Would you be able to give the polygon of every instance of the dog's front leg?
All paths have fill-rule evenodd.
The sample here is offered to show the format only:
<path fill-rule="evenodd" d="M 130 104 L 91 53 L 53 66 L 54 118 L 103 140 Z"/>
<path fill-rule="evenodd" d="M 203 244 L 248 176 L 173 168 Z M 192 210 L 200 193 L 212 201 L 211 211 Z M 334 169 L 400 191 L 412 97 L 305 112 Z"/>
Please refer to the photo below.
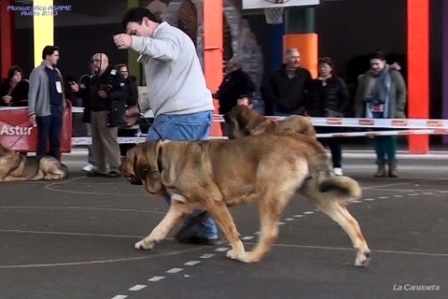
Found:
<path fill-rule="evenodd" d="M 169 209 L 167 213 L 160 223 L 153 229 L 149 236 L 134 244 L 136 249 L 153 249 L 155 245 L 165 238 L 169 232 L 173 229 L 176 224 L 178 223 L 189 214 L 191 213 L 192 209 L 190 206 L 182 202 L 176 201 L 172 201 L 170 205 Z"/>
<path fill-rule="evenodd" d="M 226 253 L 227 257 L 233 259 L 238 260 L 244 262 L 249 262 L 246 260 L 247 254 L 243 244 L 241 240 L 235 224 L 228 208 L 224 203 L 211 199 L 206 202 L 205 206 L 208 211 L 216 221 L 224 233 L 231 245 L 232 249 Z"/>

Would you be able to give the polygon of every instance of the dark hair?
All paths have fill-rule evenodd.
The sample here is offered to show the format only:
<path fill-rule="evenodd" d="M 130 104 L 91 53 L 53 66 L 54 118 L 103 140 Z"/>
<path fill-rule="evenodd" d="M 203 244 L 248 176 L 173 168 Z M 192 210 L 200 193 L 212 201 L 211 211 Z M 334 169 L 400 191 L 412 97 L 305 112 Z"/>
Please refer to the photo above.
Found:
<path fill-rule="evenodd" d="M 332 70 L 332 74 L 334 75 L 336 74 L 333 62 L 331 58 L 329 57 L 322 57 L 318 59 L 318 65 L 323 64 L 328 64 L 330 66 Z"/>
<path fill-rule="evenodd" d="M 114 69 L 118 72 L 120 72 L 120 69 L 124 67 L 125 69 L 126 67 L 127 71 L 129 78 L 131 77 L 130 71 L 128 65 L 123 63 L 121 63 L 116 65 L 115 65 Z"/>
<path fill-rule="evenodd" d="M 127 65 L 123 63 L 121 63 L 116 65 L 115 64 L 114 70 L 115 68 L 118 72 L 121 68 L 125 67 L 129 72 L 129 69 Z"/>
<path fill-rule="evenodd" d="M 322 57 L 318 59 L 318 64 L 327 64 L 332 68 L 334 68 L 334 65 L 332 59 L 329 57 Z"/>
<path fill-rule="evenodd" d="M 52 46 L 48 45 L 44 47 L 42 54 L 42 59 L 45 60 L 46 56 L 51 55 L 56 51 L 59 51 L 59 47 L 55 46 Z"/>
<path fill-rule="evenodd" d="M 17 72 L 21 73 L 22 77 L 24 76 L 23 71 L 19 66 L 15 65 L 11 67 L 8 71 L 8 80 L 11 80 L 12 78 L 15 74 Z"/>
<path fill-rule="evenodd" d="M 146 8 L 137 7 L 135 8 L 131 8 L 126 11 L 123 16 L 122 21 L 122 28 L 125 30 L 129 22 L 133 22 L 137 23 L 141 26 L 144 17 L 148 18 L 151 21 L 159 23 L 161 22 L 160 18 L 158 17 L 148 9 Z"/>
<path fill-rule="evenodd" d="M 369 55 L 369 59 L 377 59 L 385 61 L 386 59 L 386 54 L 385 56 L 384 52 L 380 51 L 376 51 L 374 52 Z"/>

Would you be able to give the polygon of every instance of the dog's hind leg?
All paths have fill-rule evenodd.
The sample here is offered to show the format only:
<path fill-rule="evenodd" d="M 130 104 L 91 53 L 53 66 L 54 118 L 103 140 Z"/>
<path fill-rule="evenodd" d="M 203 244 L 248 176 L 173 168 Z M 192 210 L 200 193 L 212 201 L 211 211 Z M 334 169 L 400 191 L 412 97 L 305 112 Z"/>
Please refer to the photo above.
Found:
<path fill-rule="evenodd" d="M 153 249 L 155 245 L 164 239 L 167 235 L 176 225 L 178 223 L 189 214 L 192 212 L 192 208 L 188 205 L 182 202 L 176 201 L 172 201 L 169 209 L 167 213 L 160 223 L 153 229 L 150 235 L 136 243 L 134 247 L 137 249 Z"/>
<path fill-rule="evenodd" d="M 364 267 L 368 265 L 370 261 L 370 250 L 364 237 L 361 231 L 358 221 L 350 214 L 345 205 L 337 201 L 333 200 L 326 202 L 321 202 L 317 203 L 318 208 L 341 226 L 351 239 L 353 246 L 357 251 L 356 257 L 354 265 L 358 267 Z"/>

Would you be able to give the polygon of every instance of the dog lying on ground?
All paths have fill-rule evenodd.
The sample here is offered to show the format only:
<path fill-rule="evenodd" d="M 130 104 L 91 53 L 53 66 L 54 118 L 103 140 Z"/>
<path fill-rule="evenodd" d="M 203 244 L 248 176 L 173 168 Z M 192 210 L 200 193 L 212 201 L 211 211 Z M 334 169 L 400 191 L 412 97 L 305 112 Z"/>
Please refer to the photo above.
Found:
<path fill-rule="evenodd" d="M 39 158 L 35 157 L 29 157 L 20 154 L 10 149 L 5 147 L 0 142 L 0 182 L 34 180 L 60 180 L 68 176 L 68 170 L 66 166 L 53 157 L 47 156 Z"/>
<path fill-rule="evenodd" d="M 316 132 L 309 117 L 294 115 L 289 116 L 281 120 L 276 120 L 270 119 L 262 115 L 245 105 L 237 105 L 229 112 L 224 115 L 225 122 L 231 127 L 230 131 L 231 133 L 229 137 L 230 139 L 253 135 L 258 135 L 267 132 L 273 133 L 280 132 L 288 132 L 302 134 L 311 137 L 316 137 Z"/>
<path fill-rule="evenodd" d="M 316 139 L 296 134 L 266 134 L 260 135 L 231 140 L 215 140 L 200 142 L 153 141 L 140 144 L 129 151 L 120 166 L 121 173 L 128 178 L 136 177 L 142 181 L 147 192 L 152 195 L 167 191 L 172 195 L 172 201 L 168 212 L 164 218 L 152 231 L 148 236 L 135 244 L 136 249 L 152 249 L 155 245 L 166 237 L 170 230 L 196 208 L 206 209 L 216 221 L 233 247 L 226 256 L 247 263 L 260 261 L 278 237 L 278 222 L 282 212 L 291 198 L 298 192 L 313 202 L 317 207 L 340 225 L 349 236 L 357 252 L 355 262 L 355 266 L 364 266 L 369 263 L 370 251 L 358 224 L 345 207 L 345 203 L 357 199 L 361 196 L 361 190 L 357 182 L 350 178 L 331 175 L 327 156 L 323 147 Z M 257 200 L 261 224 L 259 242 L 253 251 L 246 253 L 228 207 L 253 200 Z"/>

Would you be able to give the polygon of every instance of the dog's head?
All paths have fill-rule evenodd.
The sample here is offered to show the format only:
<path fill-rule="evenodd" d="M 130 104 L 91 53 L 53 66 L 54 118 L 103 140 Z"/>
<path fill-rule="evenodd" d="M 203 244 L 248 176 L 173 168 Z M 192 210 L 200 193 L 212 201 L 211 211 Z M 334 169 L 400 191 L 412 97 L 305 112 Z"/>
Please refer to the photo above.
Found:
<path fill-rule="evenodd" d="M 13 154 L 14 152 L 10 149 L 2 145 L 4 144 L 0 143 L 0 157 L 2 157 Z"/>
<path fill-rule="evenodd" d="M 254 110 L 247 106 L 243 105 L 238 105 L 234 107 L 233 106 L 232 110 L 224 115 L 224 119 L 226 123 L 230 126 L 230 139 L 238 138 L 252 135 L 251 131 L 254 129 L 266 120 L 264 116 L 261 115 Z"/>
<path fill-rule="evenodd" d="M 130 181 L 141 181 L 149 194 L 160 194 L 164 189 L 161 179 L 162 166 L 161 165 L 161 150 L 163 145 L 163 141 L 151 141 L 145 143 L 139 144 L 128 151 L 126 156 L 123 158 L 119 169 L 123 176 L 127 178 Z"/>

